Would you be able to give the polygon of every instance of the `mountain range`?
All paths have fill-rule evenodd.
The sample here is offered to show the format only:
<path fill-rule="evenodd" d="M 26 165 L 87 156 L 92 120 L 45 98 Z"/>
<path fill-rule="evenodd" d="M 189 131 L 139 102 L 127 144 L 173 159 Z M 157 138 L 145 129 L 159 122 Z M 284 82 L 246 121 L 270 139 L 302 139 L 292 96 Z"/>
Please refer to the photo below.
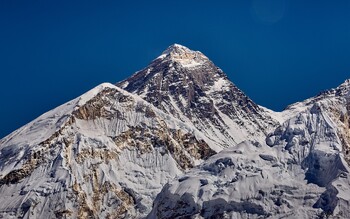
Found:
<path fill-rule="evenodd" d="M 0 140 L 0 218 L 328 218 L 350 218 L 350 179 L 349 175 L 350 153 L 350 79 L 334 89 L 331 89 L 307 100 L 290 105 L 283 112 L 275 112 L 256 104 L 228 79 L 227 75 L 203 54 L 174 43 L 146 67 L 124 80 L 115 84 L 103 83 L 82 95 L 44 114 Z"/>

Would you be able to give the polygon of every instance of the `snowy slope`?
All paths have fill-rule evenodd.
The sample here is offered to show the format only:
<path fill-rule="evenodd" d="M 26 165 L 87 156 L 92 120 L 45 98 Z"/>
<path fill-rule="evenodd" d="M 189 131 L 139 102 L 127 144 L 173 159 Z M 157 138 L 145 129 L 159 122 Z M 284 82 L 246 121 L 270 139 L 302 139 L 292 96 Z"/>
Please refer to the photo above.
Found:
<path fill-rule="evenodd" d="M 333 126 L 338 137 L 341 142 L 343 152 L 347 160 L 350 161 L 349 157 L 350 147 L 350 78 L 336 88 L 325 91 L 314 97 L 308 99 L 304 101 L 293 104 L 287 107 L 283 113 L 287 118 L 287 115 L 295 115 L 305 110 L 309 110 L 317 105 L 320 110 L 329 117 L 332 122 L 333 122 Z"/>
<path fill-rule="evenodd" d="M 348 175 L 350 159 L 350 79 L 338 87 L 322 93 L 317 96 L 292 105 L 282 112 L 274 112 L 256 104 L 232 83 L 222 71 L 200 52 L 191 50 L 175 43 L 146 67 L 129 78 L 115 85 L 104 83 L 73 100 L 46 113 L 0 140 L 0 218 L 144 218 L 202 218 L 316 218 L 321 217 L 350 218 L 350 180 Z"/>
<path fill-rule="evenodd" d="M 278 122 L 270 116 L 270 112 L 260 107 L 251 100 L 229 80 L 223 71 L 216 66 L 204 55 L 200 52 L 191 50 L 175 43 L 166 50 L 146 67 L 129 78 L 117 84 L 120 87 L 143 98 L 165 112 L 183 121 L 196 127 L 219 144 L 224 148 L 238 143 L 247 139 L 263 140 L 266 135 Z"/>
<path fill-rule="evenodd" d="M 198 167 L 166 185 L 156 199 L 149 218 L 174 218 L 180 215 L 186 215 L 193 218 L 226 218 L 321 218 L 325 217 L 340 218 L 350 218 L 350 204 L 349 147 L 349 99 L 350 81 L 348 80 L 337 88 L 323 93 L 306 101 L 292 105 L 281 113 L 281 117 L 291 117 L 267 136 L 266 142 L 244 142 L 235 147 L 231 147 L 213 156 Z"/>
<path fill-rule="evenodd" d="M 294 167 L 287 163 L 288 155 L 278 150 L 270 150 L 268 146 L 257 144 L 253 142 L 244 142 L 235 147 L 231 147 L 212 157 L 199 167 L 192 170 L 180 178 L 166 185 L 156 199 L 154 207 L 148 218 L 174 218 L 185 215 L 189 218 L 265 218 L 273 216 L 272 218 L 279 218 L 295 216 L 295 218 L 310 218 L 309 216 L 321 213 L 321 210 L 312 208 L 312 205 L 317 201 L 318 197 L 324 190 L 303 180 L 303 170 L 297 166 Z M 293 171 L 288 171 L 288 169 L 293 169 Z"/>
<path fill-rule="evenodd" d="M 62 217 L 75 218 L 106 218 L 139 217 L 148 213 L 151 208 L 152 201 L 163 185 L 186 170 L 215 153 L 208 145 L 208 142 L 215 150 L 220 148 L 194 128 L 164 113 L 140 98 L 120 89 L 114 85 L 105 83 L 93 89 L 80 97 L 69 102 L 45 114 L 0 141 L 0 217 L 9 218 L 58 218 Z"/>

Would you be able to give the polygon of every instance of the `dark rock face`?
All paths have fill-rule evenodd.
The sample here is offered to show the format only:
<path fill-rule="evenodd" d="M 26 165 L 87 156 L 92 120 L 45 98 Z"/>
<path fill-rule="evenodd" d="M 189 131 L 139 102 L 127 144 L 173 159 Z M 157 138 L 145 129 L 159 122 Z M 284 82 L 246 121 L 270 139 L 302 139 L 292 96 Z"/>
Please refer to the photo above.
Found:
<path fill-rule="evenodd" d="M 323 209 L 326 214 L 332 214 L 338 203 L 339 199 L 337 196 L 338 192 L 338 190 L 332 185 L 326 188 L 328 189 L 323 193 L 322 194 L 318 201 L 315 203 L 313 207 L 315 208 L 319 208 Z"/>
<path fill-rule="evenodd" d="M 215 199 L 208 201 L 204 202 L 202 208 L 201 212 L 201 216 L 205 218 L 222 218 L 224 217 L 224 213 L 235 212 L 245 212 L 249 214 L 260 216 L 262 218 L 266 218 L 271 215 L 264 210 L 263 207 L 254 203 L 247 201 L 238 202 L 232 201 L 227 202 L 226 200 L 222 199 Z"/>
<path fill-rule="evenodd" d="M 198 214 L 201 210 L 200 204 L 196 204 L 194 198 L 188 193 L 183 194 L 185 195 L 180 196 L 176 194 L 172 194 L 165 190 L 167 193 L 167 203 L 166 201 L 164 205 L 159 206 L 159 209 L 156 214 L 156 218 L 168 219 L 177 218 L 192 218 L 193 215 Z M 168 211 L 171 209 L 178 209 L 178 211 Z M 155 218 L 154 217 L 150 216 L 145 217 L 151 219 Z M 164 188 L 168 187 L 167 186 L 166 184 Z"/>
<path fill-rule="evenodd" d="M 178 45 L 173 45 L 166 50 L 160 57 L 151 62 L 149 66 L 133 75 L 133 76 L 116 85 L 132 93 L 138 94 L 150 103 L 162 110 L 185 122 L 192 122 L 197 129 L 212 135 L 217 135 L 217 139 L 224 138 L 229 139 L 230 142 L 237 143 L 241 141 L 240 137 L 235 133 L 237 129 L 243 129 L 247 131 L 248 138 L 254 138 L 258 136 L 265 136 L 267 130 L 277 122 L 263 112 L 264 111 L 232 83 L 228 79 L 224 72 L 216 66 L 205 56 L 199 52 L 192 51 L 185 47 Z M 226 141 L 222 146 L 229 146 Z M 232 127 L 231 122 L 237 127 Z"/>
<path fill-rule="evenodd" d="M 224 73 L 202 54 L 174 44 L 148 66 L 128 79 L 117 84 L 121 89 L 106 82 L 85 94 L 47 113 L 0 141 L 0 218 L 144 218 L 149 212 L 155 199 L 149 218 L 266 218 L 279 216 L 286 218 L 324 218 L 332 215 L 336 218 L 350 218 L 350 181 L 349 172 L 350 155 L 350 79 L 339 87 L 322 93 L 318 96 L 296 104 L 281 114 L 272 112 L 257 105 L 231 82 Z M 215 155 L 223 147 L 235 145 Z M 280 125 L 272 117 L 285 122 Z M 266 146 L 262 141 L 266 136 Z"/>
<path fill-rule="evenodd" d="M 131 149 L 133 148 L 137 148 L 137 151 L 142 154 L 151 152 L 155 148 L 161 149 L 162 153 L 165 154 L 169 152 L 172 156 L 177 162 L 181 169 L 185 170 L 194 167 L 193 158 L 198 159 L 202 159 L 204 160 L 208 158 L 212 155 L 216 154 L 208 145 L 205 141 L 201 139 L 199 140 L 193 135 L 189 133 L 184 133 L 180 130 L 169 130 L 165 127 L 158 126 L 158 128 L 150 127 L 144 124 L 134 127 L 130 126 L 128 130 L 113 138 L 114 141 L 119 148 L 125 147 L 124 145 Z"/>

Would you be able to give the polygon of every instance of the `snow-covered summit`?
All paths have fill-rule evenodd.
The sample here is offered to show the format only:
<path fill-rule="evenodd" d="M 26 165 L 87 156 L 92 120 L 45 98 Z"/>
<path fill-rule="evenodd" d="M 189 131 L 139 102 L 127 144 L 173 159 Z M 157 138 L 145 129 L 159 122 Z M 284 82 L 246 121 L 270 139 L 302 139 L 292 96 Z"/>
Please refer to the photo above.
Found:
<path fill-rule="evenodd" d="M 178 218 L 183 217 L 202 218 L 274 218 L 278 216 L 289 218 L 312 218 L 333 215 L 340 218 L 350 218 L 350 97 L 350 79 L 336 88 L 304 101 L 290 106 L 283 112 L 277 113 L 257 105 L 228 79 L 225 73 L 200 52 L 191 50 L 175 43 L 145 68 L 116 85 L 103 83 L 77 98 L 46 113 L 4 138 L 0 140 L 0 218 L 142 218 L 149 213 L 155 200 L 150 218 Z M 160 194 L 154 199 L 168 181 Z"/>
<path fill-rule="evenodd" d="M 174 44 L 170 46 L 156 59 L 159 59 L 163 61 L 167 61 L 170 60 L 179 64 L 183 67 L 188 68 L 192 68 L 197 67 L 201 65 L 205 62 L 209 61 L 209 59 L 199 51 L 195 51 L 191 50 L 188 48 L 179 44 Z"/>
<path fill-rule="evenodd" d="M 171 45 L 164 51 L 163 51 L 162 55 L 177 54 L 191 53 L 195 52 L 191 50 L 185 46 L 175 43 Z"/>
<path fill-rule="evenodd" d="M 345 80 L 341 85 L 340 85 L 334 90 L 336 90 L 336 94 L 342 96 L 350 96 L 350 79 Z"/>
<path fill-rule="evenodd" d="M 166 113 L 170 114 L 184 122 L 191 124 L 216 141 L 224 147 L 238 143 L 246 139 L 263 139 L 271 127 L 278 122 L 271 118 L 270 113 L 264 110 L 257 105 L 228 79 L 227 75 L 204 55 L 200 52 L 191 50 L 186 47 L 175 44 L 166 49 L 160 57 L 152 61 L 147 67 L 136 73 L 129 78 L 116 85 L 132 93 L 139 95 L 147 101 Z"/>

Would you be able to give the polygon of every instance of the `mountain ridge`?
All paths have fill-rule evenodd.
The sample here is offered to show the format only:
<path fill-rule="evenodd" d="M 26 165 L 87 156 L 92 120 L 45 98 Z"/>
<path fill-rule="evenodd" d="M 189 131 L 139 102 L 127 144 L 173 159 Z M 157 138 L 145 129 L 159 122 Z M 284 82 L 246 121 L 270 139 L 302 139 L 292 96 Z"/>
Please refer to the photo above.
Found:
<path fill-rule="evenodd" d="M 205 159 L 215 153 L 206 143 L 216 147 L 198 131 L 174 118 L 170 117 L 138 97 L 127 92 L 111 84 L 105 83 L 89 91 L 83 95 L 51 111 L 24 127 L 20 132 L 16 132 L 1 141 L 0 156 L 0 192 L 5 201 L 0 205 L 2 216 L 9 218 L 18 216 L 25 217 L 43 217 L 47 215 L 54 217 L 62 213 L 66 216 L 82 218 L 103 216 L 108 217 L 128 217 L 145 214 L 150 207 L 152 198 L 168 180 L 199 163 L 201 159 Z M 35 140 L 23 141 L 23 137 L 34 131 L 36 133 L 44 132 L 43 137 Z M 107 201 L 114 198 L 117 205 L 112 205 L 116 210 L 110 209 L 106 213 Z M 58 125 L 55 130 L 46 131 L 46 126 L 50 126 L 50 122 Z M 56 207 L 52 211 L 44 205 L 48 203 L 55 203 Z M 106 191 L 98 194 L 98 188 Z M 138 177 L 147 174 L 146 178 Z M 144 187 L 140 182 L 147 183 Z"/>
<path fill-rule="evenodd" d="M 103 83 L 82 95 L 44 114 L 0 140 L 0 216 L 7 218 L 63 218 L 144 218 L 171 218 L 184 216 L 204 218 L 217 217 L 267 217 L 275 215 L 292 217 L 291 212 L 298 208 L 297 216 L 306 217 L 332 215 L 340 217 L 350 217 L 348 210 L 350 191 L 349 169 L 350 159 L 350 79 L 337 87 L 301 102 L 290 105 L 282 112 L 276 112 L 257 105 L 227 78 L 225 73 L 200 52 L 191 50 L 177 43 L 169 47 L 146 67 L 117 84 Z"/>
<path fill-rule="evenodd" d="M 171 46 L 160 56 L 151 62 L 147 67 L 136 73 L 126 80 L 117 83 L 118 86 L 130 92 L 140 96 L 165 112 L 170 114 L 184 122 L 191 123 L 200 130 L 211 136 L 224 147 L 238 143 L 247 138 L 264 139 L 270 127 L 278 123 L 264 110 L 256 104 L 229 80 L 225 73 L 200 52 L 190 50 L 187 47 L 176 45 Z"/>
<path fill-rule="evenodd" d="M 349 114 L 350 80 L 347 80 L 336 88 L 327 91 L 303 101 L 291 105 L 278 115 L 284 122 L 268 135 L 265 142 L 251 142 L 247 141 L 224 150 L 213 156 L 188 172 L 183 176 L 168 183 L 158 195 L 154 203 L 154 207 L 147 218 L 170 218 L 185 215 L 190 218 L 210 218 L 214 217 L 241 218 L 263 218 L 267 217 L 278 218 L 350 218 L 349 203 L 350 192 L 349 161 Z"/>

